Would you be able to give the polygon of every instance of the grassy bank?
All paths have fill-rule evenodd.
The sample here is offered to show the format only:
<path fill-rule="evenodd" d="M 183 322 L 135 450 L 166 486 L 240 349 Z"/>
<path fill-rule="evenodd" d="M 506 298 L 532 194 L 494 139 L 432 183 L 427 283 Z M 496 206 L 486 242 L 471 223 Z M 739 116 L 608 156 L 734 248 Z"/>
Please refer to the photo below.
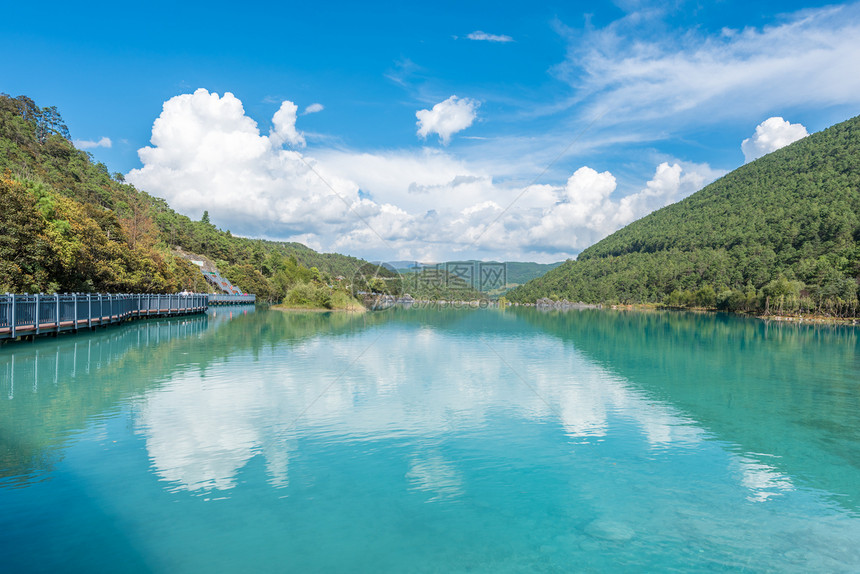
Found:
<path fill-rule="evenodd" d="M 332 288 L 326 285 L 314 283 L 301 283 L 289 289 L 281 304 L 273 306 L 273 309 L 282 310 L 313 311 L 336 311 L 365 312 L 365 307 L 345 290 Z"/>
<path fill-rule="evenodd" d="M 346 307 L 329 308 L 309 306 L 292 306 L 284 304 L 278 304 L 270 307 L 270 309 L 287 312 L 336 312 L 359 313 L 366 313 L 366 308 L 359 304 L 353 305 Z"/>

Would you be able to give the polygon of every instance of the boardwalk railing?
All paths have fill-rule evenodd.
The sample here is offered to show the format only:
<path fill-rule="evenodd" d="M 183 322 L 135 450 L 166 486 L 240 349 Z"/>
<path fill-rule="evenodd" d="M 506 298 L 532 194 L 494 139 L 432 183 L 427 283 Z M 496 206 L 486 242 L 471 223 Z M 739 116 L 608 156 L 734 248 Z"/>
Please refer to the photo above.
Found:
<path fill-rule="evenodd" d="M 40 335 L 113 324 L 134 318 L 181 315 L 206 312 L 208 305 L 208 296 L 204 294 L 189 295 L 171 294 L 84 294 L 22 295 L 6 294 L 0 296 L 0 339 L 14 339 L 19 336 Z"/>
<path fill-rule="evenodd" d="M 252 294 L 248 295 L 226 294 L 208 294 L 208 301 L 209 305 L 222 305 L 245 304 L 255 304 L 256 300 L 256 295 Z"/>

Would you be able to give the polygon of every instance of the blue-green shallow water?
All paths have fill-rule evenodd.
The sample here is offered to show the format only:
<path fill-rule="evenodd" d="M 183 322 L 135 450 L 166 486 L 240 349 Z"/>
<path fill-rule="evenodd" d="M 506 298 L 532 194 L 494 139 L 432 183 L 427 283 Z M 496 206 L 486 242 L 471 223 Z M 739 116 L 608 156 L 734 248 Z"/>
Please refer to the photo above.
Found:
<path fill-rule="evenodd" d="M 0 569 L 4 572 L 651 572 L 655 571 L 860 572 L 860 391 L 857 331 L 852 328 L 781 325 L 718 315 L 592 311 L 544 315 L 533 310 L 433 311 L 406 309 L 361 315 L 289 314 L 228 308 L 208 317 L 138 323 L 111 330 L 0 347 Z"/>

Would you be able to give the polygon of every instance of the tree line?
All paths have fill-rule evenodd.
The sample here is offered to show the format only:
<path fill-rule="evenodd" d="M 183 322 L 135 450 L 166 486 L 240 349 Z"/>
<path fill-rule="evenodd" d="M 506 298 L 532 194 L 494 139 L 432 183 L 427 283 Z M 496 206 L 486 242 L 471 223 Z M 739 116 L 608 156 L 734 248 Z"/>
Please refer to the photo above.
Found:
<path fill-rule="evenodd" d="M 860 116 L 812 135 L 739 168 L 682 201 L 658 210 L 614 233 L 547 274 L 508 293 L 508 299 L 527 303 L 545 296 L 595 303 L 659 303 L 676 307 L 698 307 L 760 313 L 812 313 L 841 317 L 858 316 L 858 280 L 860 276 Z"/>
<path fill-rule="evenodd" d="M 121 173 L 110 174 L 107 166 L 72 145 L 69 132 L 56 107 L 39 107 L 29 97 L 0 94 L 0 229 L 0 292 L 173 292 L 187 289 L 206 292 L 209 288 L 198 268 L 188 260 L 200 254 L 215 262 L 222 274 L 241 289 L 258 295 L 258 301 L 284 300 L 297 287 L 303 298 L 310 293 L 314 305 L 328 306 L 345 294 L 347 281 L 365 261 L 337 254 L 321 254 L 299 243 L 268 241 L 238 237 L 211 224 L 207 213 L 198 221 L 173 211 L 165 200 L 150 195 L 127 183 Z"/>

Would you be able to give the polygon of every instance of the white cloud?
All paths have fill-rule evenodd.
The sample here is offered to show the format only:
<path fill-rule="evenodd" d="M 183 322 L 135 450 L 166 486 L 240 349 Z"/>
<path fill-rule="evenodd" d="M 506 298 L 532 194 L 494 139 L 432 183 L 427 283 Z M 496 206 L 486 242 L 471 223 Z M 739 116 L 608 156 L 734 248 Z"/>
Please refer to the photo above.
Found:
<path fill-rule="evenodd" d="M 87 140 L 75 140 L 74 145 L 78 148 L 83 150 L 102 147 L 103 148 L 112 148 L 112 140 L 107 137 L 102 137 L 99 141 Z"/>
<path fill-rule="evenodd" d="M 133 170 L 127 175 L 130 182 L 168 200 L 172 207 L 183 213 L 196 215 L 207 209 L 214 221 L 239 233 L 261 235 L 274 227 L 282 238 L 312 232 L 335 231 L 346 221 L 354 218 L 348 208 L 361 205 L 357 186 L 330 173 L 312 159 L 282 148 L 283 143 L 301 144 L 305 141 L 295 127 L 296 105 L 285 101 L 273 118 L 273 126 L 268 136 L 260 134 L 256 122 L 246 116 L 241 102 L 228 92 L 223 96 L 200 89 L 193 93 L 177 96 L 165 102 L 162 113 L 153 124 L 151 146 L 138 150 L 143 168 Z"/>
<path fill-rule="evenodd" d="M 625 225 L 653 211 L 679 201 L 697 191 L 724 173 L 713 169 L 706 165 L 687 164 L 686 168 L 677 163 L 670 164 L 663 162 L 656 169 L 654 176 L 646 183 L 646 187 L 637 193 L 625 197 L 620 200 L 618 210 L 614 217 L 615 222 L 621 226 Z"/>
<path fill-rule="evenodd" d="M 655 210 L 676 202 L 693 193 L 722 174 L 706 165 L 687 164 L 686 169 L 679 164 L 663 162 L 657 167 L 654 175 L 640 191 L 615 200 L 611 198 L 616 189 L 616 179 L 609 171 L 600 173 L 588 167 L 579 168 L 569 179 L 566 186 L 557 191 L 558 203 L 544 210 L 537 222 L 529 228 L 529 247 L 538 250 L 580 250 L 593 244 L 609 234 Z"/>
<path fill-rule="evenodd" d="M 363 155 L 352 163 L 364 166 L 365 171 L 353 168 L 350 175 L 365 187 L 376 190 L 373 197 L 391 204 L 409 207 L 395 218 L 407 231 L 392 241 L 401 248 L 405 258 L 434 261 L 489 253 L 491 256 L 510 259 L 557 260 L 569 257 L 627 224 L 655 210 L 683 199 L 724 173 L 703 164 L 661 163 L 650 180 L 638 192 L 619 198 L 614 197 L 618 186 L 615 176 L 607 171 L 599 172 L 587 166 L 579 168 L 563 186 L 537 185 L 531 187 L 518 199 L 522 192 L 521 188 L 497 184 L 488 176 L 481 176 L 439 154 L 425 174 L 410 171 L 413 163 L 420 163 L 418 159 L 390 158 Z M 337 248 L 348 249 L 364 242 L 379 242 L 370 231 L 360 229 L 339 238 Z M 386 182 L 367 176 L 374 173 L 390 173 L 399 171 L 409 175 L 401 184 L 400 193 L 395 182 Z M 403 192 L 402 187 L 411 176 L 430 183 L 417 193 L 415 181 L 410 184 L 412 191 Z M 449 177 L 460 169 L 460 175 Z"/>
<path fill-rule="evenodd" d="M 854 4 L 799 12 L 786 18 L 778 25 L 705 35 L 692 31 L 680 37 L 668 35 L 655 36 L 646 29 L 654 25 L 645 14 L 633 13 L 606 28 L 584 35 L 571 33 L 571 45 L 567 60 L 555 69 L 559 77 L 571 83 L 578 91 L 577 103 L 585 103 L 586 117 L 605 112 L 601 124 L 667 119 L 676 122 L 714 123 L 728 117 L 746 117 L 796 105 L 824 106 L 860 103 L 860 5 Z"/>
<path fill-rule="evenodd" d="M 513 37 L 506 35 L 501 35 L 489 34 L 482 31 L 474 31 L 466 37 L 471 40 L 482 41 L 498 42 L 502 43 L 513 42 Z"/>
<path fill-rule="evenodd" d="M 320 112 L 324 110 L 324 106 L 319 103 L 312 103 L 305 108 L 303 115 L 306 115 Z"/>
<path fill-rule="evenodd" d="M 559 202 L 545 210 L 536 225 L 530 228 L 529 233 L 530 243 L 538 248 L 568 250 L 587 246 L 595 235 L 604 235 L 612 226 L 607 220 L 607 213 L 614 206 L 609 198 L 616 188 L 616 178 L 608 171 L 600 173 L 588 167 L 581 167 L 569 178 L 565 187 L 558 190 Z"/>
<path fill-rule="evenodd" d="M 433 106 L 431 110 L 424 109 L 416 112 L 418 131 L 418 135 L 424 138 L 433 133 L 438 134 L 443 144 L 447 145 L 452 135 L 465 129 L 472 125 L 477 115 L 477 109 L 481 103 L 467 98 L 459 99 L 453 95 L 447 99 Z"/>
<path fill-rule="evenodd" d="M 754 135 L 744 140 L 741 147 L 745 157 L 745 163 L 747 163 L 805 137 L 809 135 L 805 127 L 800 124 L 792 124 L 780 117 L 771 117 L 757 126 Z"/>
<path fill-rule="evenodd" d="M 246 116 L 241 102 L 228 92 L 222 96 L 202 90 L 169 99 L 153 125 L 151 146 L 138 150 L 143 167 L 129 172 L 127 179 L 142 189 L 168 200 L 172 207 L 195 218 L 207 209 L 213 222 L 240 235 L 298 241 L 318 250 L 342 252 L 374 259 L 440 260 L 477 257 L 551 261 L 567 258 L 634 219 L 687 195 L 718 175 L 706 165 L 663 163 L 639 192 L 619 199 L 615 175 L 585 167 L 579 169 L 562 185 L 539 184 L 529 187 L 525 194 L 519 184 L 495 180 L 495 163 L 482 164 L 458 158 L 443 150 L 356 152 L 328 149 L 315 150 L 312 156 L 282 147 L 287 143 L 303 141 L 295 123 L 296 105 L 285 101 L 274 117 L 269 135 L 261 134 L 256 122 Z"/>
<path fill-rule="evenodd" d="M 492 175 L 486 170 L 457 158 L 441 150 L 426 148 L 418 151 L 392 151 L 372 153 L 360 153 L 332 150 L 319 151 L 318 158 L 339 175 L 357 183 L 361 189 L 371 194 L 375 202 L 395 204 L 412 213 L 421 213 L 446 207 L 458 211 L 479 202 L 492 195 L 494 188 Z"/>
<path fill-rule="evenodd" d="M 296 130 L 297 110 L 297 106 L 293 103 L 285 100 L 273 117 L 273 125 L 274 129 L 270 136 L 273 142 L 281 143 L 286 142 L 293 145 L 305 146 L 305 141 L 303 136 Z"/>

